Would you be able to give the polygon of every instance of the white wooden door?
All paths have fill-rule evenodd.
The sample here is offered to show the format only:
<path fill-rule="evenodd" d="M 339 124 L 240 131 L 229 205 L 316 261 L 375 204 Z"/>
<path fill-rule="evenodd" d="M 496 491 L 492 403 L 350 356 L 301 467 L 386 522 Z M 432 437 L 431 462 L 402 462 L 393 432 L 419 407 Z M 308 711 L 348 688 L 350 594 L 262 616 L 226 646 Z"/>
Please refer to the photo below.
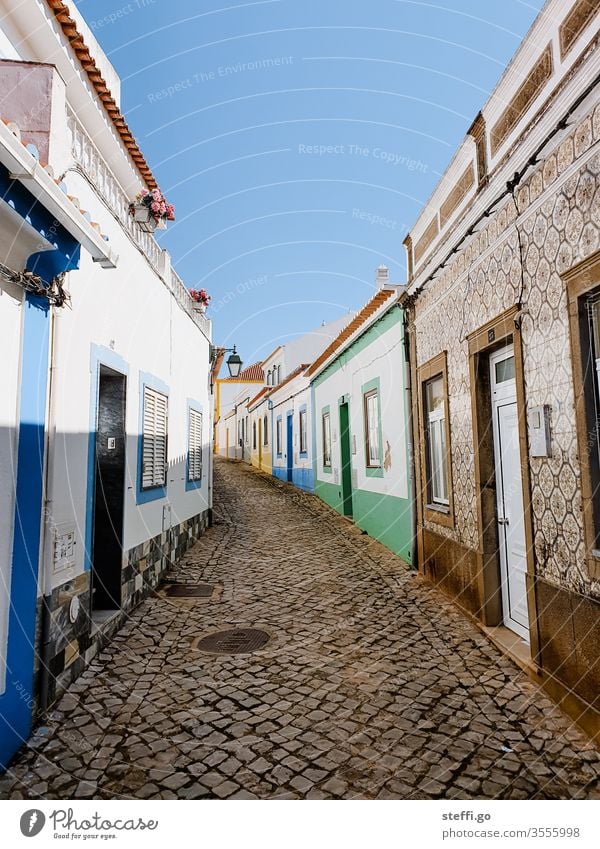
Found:
<path fill-rule="evenodd" d="M 494 447 L 496 475 L 498 532 L 504 624 L 529 642 L 529 634 L 526 583 L 527 564 L 520 455 L 518 417 L 516 398 L 514 352 L 512 345 L 490 356 Z"/>

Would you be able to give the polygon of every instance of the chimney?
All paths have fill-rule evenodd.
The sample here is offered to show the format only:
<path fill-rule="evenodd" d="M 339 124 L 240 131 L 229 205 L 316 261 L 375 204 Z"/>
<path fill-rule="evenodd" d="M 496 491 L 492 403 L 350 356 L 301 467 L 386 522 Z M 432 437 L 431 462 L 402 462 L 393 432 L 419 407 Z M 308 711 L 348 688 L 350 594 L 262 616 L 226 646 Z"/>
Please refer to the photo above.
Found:
<path fill-rule="evenodd" d="M 376 285 L 379 290 L 390 283 L 390 275 L 389 268 L 382 264 L 377 268 L 376 277 Z"/>

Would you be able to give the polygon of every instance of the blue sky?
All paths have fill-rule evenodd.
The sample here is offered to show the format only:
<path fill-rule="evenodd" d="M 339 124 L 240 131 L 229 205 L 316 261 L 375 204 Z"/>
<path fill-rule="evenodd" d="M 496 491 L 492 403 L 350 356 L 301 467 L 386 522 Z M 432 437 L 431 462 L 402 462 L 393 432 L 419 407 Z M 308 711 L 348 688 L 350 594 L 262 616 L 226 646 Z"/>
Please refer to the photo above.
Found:
<path fill-rule="evenodd" d="M 373 292 L 375 268 L 382 262 L 390 266 L 393 282 L 405 282 L 404 238 L 454 152 L 541 7 L 543 0 L 441 0 L 427 3 L 413 0 L 268 0 L 235 4 L 235 0 L 79 0 L 77 5 L 122 78 L 122 109 L 168 200 L 175 204 L 177 221 L 158 237 L 188 286 L 203 286 L 214 296 L 210 311 L 217 344 L 237 344 L 246 364 L 266 356 L 278 343 L 363 305 Z"/>

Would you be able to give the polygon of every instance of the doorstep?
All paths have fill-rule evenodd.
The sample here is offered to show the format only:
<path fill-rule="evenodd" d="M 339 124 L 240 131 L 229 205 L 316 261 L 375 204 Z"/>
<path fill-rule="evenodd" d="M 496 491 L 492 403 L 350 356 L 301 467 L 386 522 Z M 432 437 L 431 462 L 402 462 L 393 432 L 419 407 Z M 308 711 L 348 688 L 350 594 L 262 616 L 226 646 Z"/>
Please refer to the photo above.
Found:
<path fill-rule="evenodd" d="M 516 633 L 504 626 L 489 627 L 477 622 L 479 628 L 496 646 L 502 653 L 508 656 L 522 669 L 533 678 L 538 679 L 541 673 L 540 669 L 531 656 L 531 652 L 530 645 Z"/>
<path fill-rule="evenodd" d="M 103 632 L 108 629 L 112 622 L 124 612 L 120 609 L 113 609 L 115 610 L 98 611 L 94 611 L 91 616 L 91 622 L 90 637 L 93 638 L 99 633 Z"/>

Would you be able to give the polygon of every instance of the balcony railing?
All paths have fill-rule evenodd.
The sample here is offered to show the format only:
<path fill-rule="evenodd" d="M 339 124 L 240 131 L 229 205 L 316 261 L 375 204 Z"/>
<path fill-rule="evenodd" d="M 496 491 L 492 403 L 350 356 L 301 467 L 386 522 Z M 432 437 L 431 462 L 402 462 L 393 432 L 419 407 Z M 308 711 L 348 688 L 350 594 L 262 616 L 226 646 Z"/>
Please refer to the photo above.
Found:
<path fill-rule="evenodd" d="M 132 239 L 143 252 L 157 274 L 172 293 L 180 307 L 187 312 L 206 336 L 211 339 L 211 325 L 206 316 L 194 309 L 195 304 L 179 275 L 171 268 L 170 263 L 165 257 L 165 253 L 151 234 L 141 230 L 129 213 L 129 199 L 99 152 L 73 113 L 67 111 L 67 122 L 71 140 L 72 156 L 77 165 L 81 168 Z"/>

